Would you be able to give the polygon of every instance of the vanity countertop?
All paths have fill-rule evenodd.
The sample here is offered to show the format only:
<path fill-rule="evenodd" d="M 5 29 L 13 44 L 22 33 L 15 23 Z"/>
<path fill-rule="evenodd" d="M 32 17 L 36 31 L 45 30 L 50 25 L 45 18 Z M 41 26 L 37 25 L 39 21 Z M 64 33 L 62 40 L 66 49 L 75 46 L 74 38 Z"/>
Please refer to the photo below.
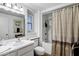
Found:
<path fill-rule="evenodd" d="M 1 57 L 3 55 L 5 55 L 13 51 L 15 51 L 21 48 L 26 47 L 30 45 L 34 44 L 34 41 L 26 40 L 20 40 L 20 41 L 16 39 L 11 39 L 13 40 L 5 40 L 1 42 L 0 43 L 4 43 L 4 46 L 0 46 L 0 53 Z M 6 43 L 7 41 L 7 45 Z M 15 44 L 15 42 L 16 42 L 16 43 Z"/>

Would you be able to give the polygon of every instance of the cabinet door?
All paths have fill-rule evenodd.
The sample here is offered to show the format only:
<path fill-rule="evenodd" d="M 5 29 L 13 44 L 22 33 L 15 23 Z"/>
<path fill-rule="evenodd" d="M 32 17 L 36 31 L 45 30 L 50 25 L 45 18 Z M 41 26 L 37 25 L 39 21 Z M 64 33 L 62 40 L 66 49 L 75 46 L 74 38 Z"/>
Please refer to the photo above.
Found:
<path fill-rule="evenodd" d="M 24 53 L 28 53 L 28 52 L 33 50 L 33 48 L 34 50 L 33 45 L 28 45 L 30 46 L 27 46 L 18 50 L 18 55 L 20 56 L 26 54 Z"/>
<path fill-rule="evenodd" d="M 30 51 L 28 52 L 21 56 L 34 56 L 34 52 L 32 51 Z"/>

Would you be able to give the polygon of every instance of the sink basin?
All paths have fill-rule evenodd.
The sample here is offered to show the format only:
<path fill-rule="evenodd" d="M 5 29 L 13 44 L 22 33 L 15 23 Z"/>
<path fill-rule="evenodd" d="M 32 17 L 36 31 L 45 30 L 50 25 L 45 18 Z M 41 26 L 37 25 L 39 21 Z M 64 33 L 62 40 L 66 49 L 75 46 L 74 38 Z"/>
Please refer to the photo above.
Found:
<path fill-rule="evenodd" d="M 25 40 L 23 41 L 22 39 L 21 41 L 17 41 L 12 45 L 15 46 L 21 46 L 26 44 L 27 43 L 29 42 Z"/>
<path fill-rule="evenodd" d="M 26 45 L 32 43 L 31 41 L 27 40 L 15 40 L 13 41 L 8 41 L 0 42 L 0 47 L 3 46 L 12 46 L 10 47 L 17 46 L 21 46 Z"/>
<path fill-rule="evenodd" d="M 15 46 L 20 46 L 24 44 L 24 42 L 16 42 L 12 45 Z"/>

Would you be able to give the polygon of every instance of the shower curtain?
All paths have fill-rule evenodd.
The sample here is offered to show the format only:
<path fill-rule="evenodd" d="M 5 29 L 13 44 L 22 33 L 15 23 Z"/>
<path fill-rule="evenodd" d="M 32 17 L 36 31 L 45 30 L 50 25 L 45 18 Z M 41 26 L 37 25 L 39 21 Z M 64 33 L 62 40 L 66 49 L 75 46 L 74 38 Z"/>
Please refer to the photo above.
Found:
<path fill-rule="evenodd" d="M 76 5 L 69 6 L 61 9 L 56 10 L 52 12 L 52 26 L 53 24 L 52 29 L 52 33 L 53 37 L 52 35 L 53 41 L 53 45 L 52 50 L 53 48 L 52 53 L 53 55 L 60 56 L 67 56 L 71 55 L 71 53 L 72 43 L 76 42 L 78 39 L 78 34 L 79 20 L 79 8 L 78 4 L 74 4 Z"/>

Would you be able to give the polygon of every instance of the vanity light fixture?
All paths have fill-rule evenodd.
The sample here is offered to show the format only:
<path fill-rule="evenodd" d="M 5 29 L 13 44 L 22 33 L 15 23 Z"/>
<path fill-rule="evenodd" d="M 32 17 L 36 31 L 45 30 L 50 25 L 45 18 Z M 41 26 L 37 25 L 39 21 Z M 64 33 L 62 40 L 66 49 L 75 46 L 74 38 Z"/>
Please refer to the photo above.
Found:
<path fill-rule="evenodd" d="M 0 8 L 5 10 L 10 11 L 14 13 L 23 14 L 23 9 L 21 5 L 21 9 L 20 7 L 19 9 L 17 4 L 10 4 L 6 3 L 8 4 L 4 3 L 6 4 L 2 3 L 4 4 L 0 4 Z"/>
<path fill-rule="evenodd" d="M 12 4 L 11 3 L 7 3 L 6 6 L 7 7 L 11 8 L 12 6 Z"/>
<path fill-rule="evenodd" d="M 10 10 L 10 9 L 4 6 L 0 5 L 0 8 L 6 10 Z"/>
<path fill-rule="evenodd" d="M 20 11 L 24 11 L 22 7 L 21 6 Z"/>
<path fill-rule="evenodd" d="M 13 4 L 13 9 L 19 10 L 19 9 L 17 5 L 18 4 Z"/>

